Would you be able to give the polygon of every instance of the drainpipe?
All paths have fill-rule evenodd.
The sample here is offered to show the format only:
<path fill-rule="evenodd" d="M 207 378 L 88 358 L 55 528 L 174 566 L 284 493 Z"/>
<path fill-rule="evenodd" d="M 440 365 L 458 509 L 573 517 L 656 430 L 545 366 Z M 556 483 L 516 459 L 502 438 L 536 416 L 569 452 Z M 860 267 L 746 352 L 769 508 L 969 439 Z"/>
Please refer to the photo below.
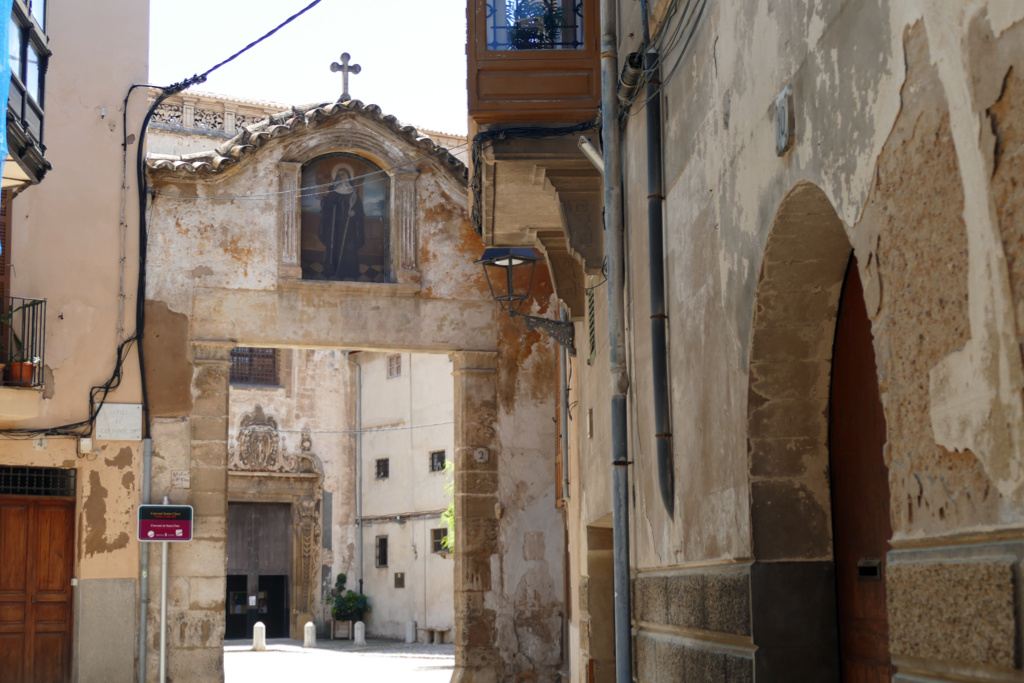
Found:
<path fill-rule="evenodd" d="M 646 91 L 646 115 L 648 247 L 653 404 L 654 412 L 657 472 L 661 499 L 670 518 L 674 515 L 674 473 L 669 403 L 666 300 L 664 270 L 662 141 L 661 132 L 661 86 L 657 51 L 650 41 L 647 0 L 641 0 L 644 43 L 649 46 L 645 55 L 645 70 L 648 76 Z"/>
<path fill-rule="evenodd" d="M 632 679 L 630 575 L 628 500 L 629 496 L 626 393 L 629 385 L 625 354 L 623 213 L 618 101 L 616 93 L 618 70 L 617 65 L 616 0 L 600 0 L 601 35 L 602 129 L 605 174 L 604 179 L 605 250 L 607 272 L 611 410 L 611 436 L 613 475 L 612 505 L 613 509 L 614 607 L 616 680 L 620 683 L 629 683 Z"/>
<path fill-rule="evenodd" d="M 149 592 L 148 574 L 149 570 L 149 543 L 140 543 L 140 589 L 139 593 L 138 666 L 138 683 L 146 683 L 147 663 L 147 639 Z M 152 438 L 144 438 L 143 443 L 143 462 L 141 503 L 146 504 L 150 503 L 151 484 Z"/>
<path fill-rule="evenodd" d="M 562 488 L 563 508 L 567 503 L 569 496 L 569 450 L 568 427 L 568 417 L 569 389 L 568 385 L 569 373 L 569 361 L 567 348 L 561 345 L 560 352 L 562 388 L 560 406 L 561 441 L 562 463 Z M 560 317 L 563 322 L 569 322 L 568 312 L 563 309 Z"/>
<path fill-rule="evenodd" d="M 357 539 L 359 582 L 359 593 L 363 593 L 364 570 L 363 529 L 362 506 L 362 464 L 361 459 L 362 451 L 361 447 L 362 441 L 361 408 L 361 365 L 357 362 L 353 361 L 351 357 L 352 351 L 346 351 L 346 361 L 355 367 L 357 372 L 356 395 L 356 505 Z"/>
<path fill-rule="evenodd" d="M 570 621 L 569 607 L 571 598 L 571 585 L 569 560 L 570 554 L 568 525 L 569 517 L 569 473 L 568 406 L 568 395 L 569 361 L 567 347 L 560 346 L 560 370 L 562 387 L 560 405 L 561 444 L 562 462 L 562 502 L 564 559 L 563 564 L 563 595 L 564 603 L 562 613 L 562 660 L 565 680 L 568 680 L 570 669 L 569 659 Z M 560 319 L 564 322 L 570 321 L 567 310 L 560 309 Z"/>

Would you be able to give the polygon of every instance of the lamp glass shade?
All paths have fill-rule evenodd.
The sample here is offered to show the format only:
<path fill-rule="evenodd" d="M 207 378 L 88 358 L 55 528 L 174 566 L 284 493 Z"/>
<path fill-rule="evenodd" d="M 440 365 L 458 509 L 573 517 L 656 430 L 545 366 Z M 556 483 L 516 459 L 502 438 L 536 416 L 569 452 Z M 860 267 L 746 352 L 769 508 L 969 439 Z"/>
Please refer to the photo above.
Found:
<path fill-rule="evenodd" d="M 475 262 L 483 265 L 492 297 L 496 301 L 511 315 L 518 314 L 523 302 L 529 297 L 536 263 L 541 260 L 530 248 L 490 248 L 485 250 L 483 257 Z"/>

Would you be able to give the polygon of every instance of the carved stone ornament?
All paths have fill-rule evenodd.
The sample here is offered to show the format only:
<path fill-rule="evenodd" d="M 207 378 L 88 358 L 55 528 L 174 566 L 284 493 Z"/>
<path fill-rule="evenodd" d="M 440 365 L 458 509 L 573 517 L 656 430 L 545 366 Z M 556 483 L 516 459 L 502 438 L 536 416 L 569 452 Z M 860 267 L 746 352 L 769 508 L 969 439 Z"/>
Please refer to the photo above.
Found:
<path fill-rule="evenodd" d="M 283 472 L 295 472 L 297 463 L 294 458 L 288 454 L 282 446 L 277 420 L 273 417 L 265 414 L 262 406 L 257 404 L 252 412 L 243 415 L 237 437 L 237 446 L 229 455 L 229 469 L 244 471 Z"/>

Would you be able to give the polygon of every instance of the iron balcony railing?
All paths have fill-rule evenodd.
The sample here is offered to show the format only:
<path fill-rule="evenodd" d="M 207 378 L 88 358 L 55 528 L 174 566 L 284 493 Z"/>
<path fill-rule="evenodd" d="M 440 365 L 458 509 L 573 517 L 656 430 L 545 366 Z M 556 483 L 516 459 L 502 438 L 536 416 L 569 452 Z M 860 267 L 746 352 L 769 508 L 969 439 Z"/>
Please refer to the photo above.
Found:
<path fill-rule="evenodd" d="M 0 312 L 0 360 L 5 366 L 3 383 L 16 386 L 40 387 L 43 383 L 43 369 L 45 361 L 45 334 L 46 300 L 15 297 L 3 297 Z"/>

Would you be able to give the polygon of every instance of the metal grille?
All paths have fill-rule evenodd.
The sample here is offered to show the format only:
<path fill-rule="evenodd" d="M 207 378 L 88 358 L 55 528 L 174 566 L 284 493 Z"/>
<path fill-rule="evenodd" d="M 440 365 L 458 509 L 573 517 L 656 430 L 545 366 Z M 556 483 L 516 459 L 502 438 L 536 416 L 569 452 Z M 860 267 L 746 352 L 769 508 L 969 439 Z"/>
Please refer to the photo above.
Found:
<path fill-rule="evenodd" d="M 230 383 L 237 384 L 273 386 L 278 385 L 276 364 L 277 354 L 276 349 L 239 347 L 232 350 L 231 357 L 232 362 L 230 374 Z"/>
<path fill-rule="evenodd" d="M 376 567 L 388 567 L 388 536 L 380 536 L 376 538 Z"/>
<path fill-rule="evenodd" d="M 377 459 L 375 463 L 376 469 L 376 479 L 385 479 L 389 477 L 389 459 Z"/>
<path fill-rule="evenodd" d="M 74 497 L 76 488 L 76 469 L 0 466 L 0 494 L 5 495 L 51 496 Z"/>
<path fill-rule="evenodd" d="M 432 452 L 430 455 L 430 471 L 435 472 L 444 471 L 446 459 L 446 454 L 444 450 Z"/>
<path fill-rule="evenodd" d="M 595 299 L 593 289 L 587 289 L 588 332 L 589 344 L 589 350 L 588 365 L 593 365 L 596 358 L 596 314 Z"/>
<path fill-rule="evenodd" d="M 489 0 L 485 6 L 488 50 L 562 50 L 583 48 L 583 20 L 584 12 L 582 0 Z"/>

